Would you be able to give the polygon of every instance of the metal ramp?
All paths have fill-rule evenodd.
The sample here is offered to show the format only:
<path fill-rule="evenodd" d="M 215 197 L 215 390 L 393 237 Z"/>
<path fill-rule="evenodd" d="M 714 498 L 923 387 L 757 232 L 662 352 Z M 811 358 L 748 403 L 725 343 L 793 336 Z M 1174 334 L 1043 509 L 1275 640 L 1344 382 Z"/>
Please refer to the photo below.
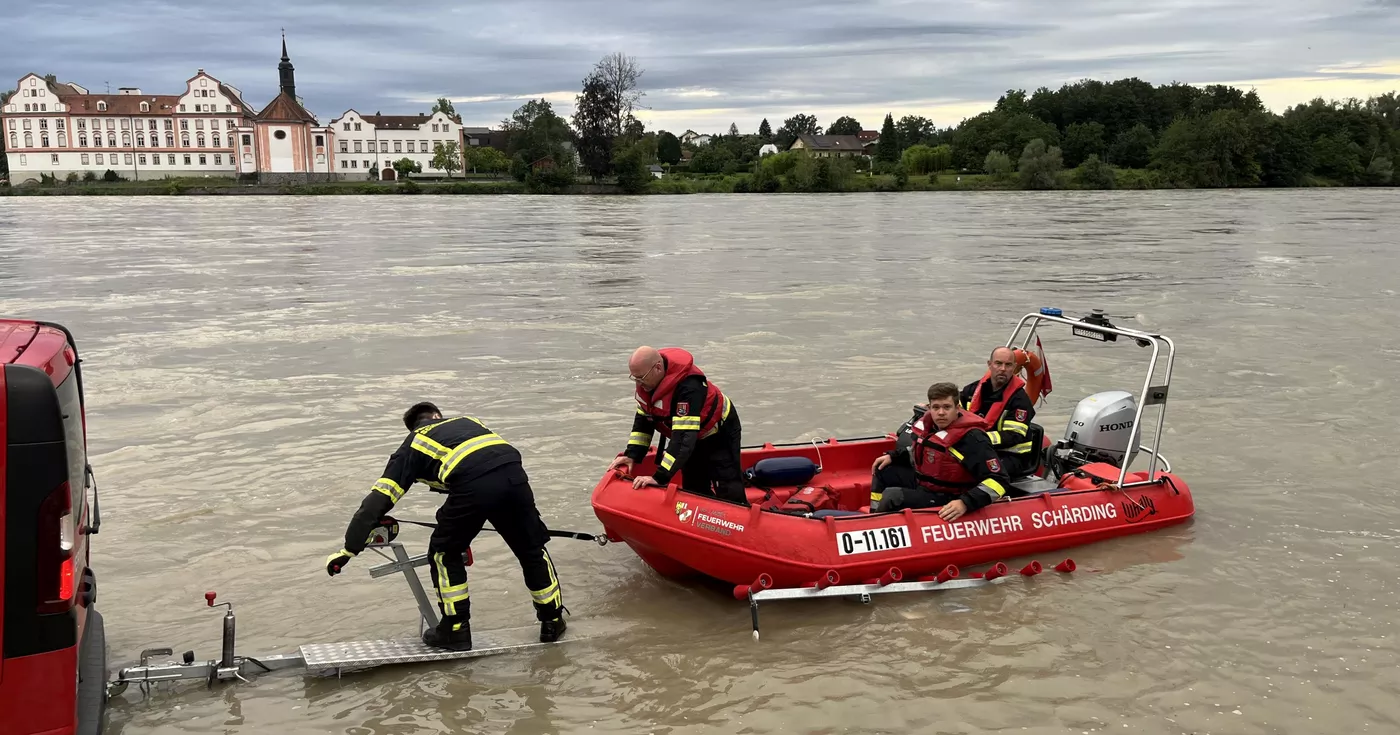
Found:
<path fill-rule="evenodd" d="M 451 651 L 428 646 L 419 639 L 409 638 L 301 645 L 299 651 L 307 671 L 328 670 L 350 670 L 383 665 L 465 659 L 545 647 L 587 638 L 569 635 L 575 631 L 571 628 L 559 642 L 542 643 L 538 640 L 539 628 L 534 626 L 473 632 L 473 649 L 469 651 Z"/>

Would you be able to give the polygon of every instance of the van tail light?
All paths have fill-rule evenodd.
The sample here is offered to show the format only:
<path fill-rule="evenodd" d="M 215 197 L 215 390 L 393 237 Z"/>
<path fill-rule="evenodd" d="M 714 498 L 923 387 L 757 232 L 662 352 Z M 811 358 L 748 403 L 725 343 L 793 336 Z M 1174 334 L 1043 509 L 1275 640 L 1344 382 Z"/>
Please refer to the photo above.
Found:
<path fill-rule="evenodd" d="M 45 499 L 39 508 L 37 561 L 38 609 L 39 614 L 61 613 L 71 609 L 75 603 L 75 561 L 74 557 L 75 531 L 70 483 L 64 482 Z"/>

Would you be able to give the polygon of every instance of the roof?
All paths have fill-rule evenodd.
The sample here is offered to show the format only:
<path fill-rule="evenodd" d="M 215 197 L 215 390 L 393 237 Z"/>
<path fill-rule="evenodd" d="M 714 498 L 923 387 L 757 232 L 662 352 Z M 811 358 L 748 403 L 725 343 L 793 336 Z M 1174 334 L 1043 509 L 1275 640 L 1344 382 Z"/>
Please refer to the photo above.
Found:
<path fill-rule="evenodd" d="M 433 120 L 436 116 L 423 113 L 417 115 L 360 115 L 362 119 L 372 124 L 377 128 L 389 130 L 417 130 L 424 124 Z"/>
<path fill-rule="evenodd" d="M 487 127 L 463 127 L 463 132 L 470 134 L 488 134 L 492 132 L 491 128 Z"/>
<path fill-rule="evenodd" d="M 95 114 L 136 115 L 169 112 L 176 108 L 181 95 L 137 95 L 115 94 L 82 94 L 64 90 L 72 88 L 65 85 L 54 90 L 62 102 L 68 106 L 70 114 Z M 141 109 L 141 102 L 149 103 L 149 108 L 144 114 Z M 99 111 L 98 102 L 106 102 L 106 110 Z"/>
<path fill-rule="evenodd" d="M 863 151 L 864 145 L 858 135 L 814 135 L 802 134 L 797 137 L 807 149 L 830 151 Z"/>
<path fill-rule="evenodd" d="M 318 120 L 284 90 L 260 112 L 255 115 L 255 119 L 259 121 L 300 122 L 318 124 Z"/>
<path fill-rule="evenodd" d="M 863 130 L 859 132 L 857 137 L 864 142 L 870 142 L 878 139 L 880 134 L 879 131 L 869 130 Z"/>

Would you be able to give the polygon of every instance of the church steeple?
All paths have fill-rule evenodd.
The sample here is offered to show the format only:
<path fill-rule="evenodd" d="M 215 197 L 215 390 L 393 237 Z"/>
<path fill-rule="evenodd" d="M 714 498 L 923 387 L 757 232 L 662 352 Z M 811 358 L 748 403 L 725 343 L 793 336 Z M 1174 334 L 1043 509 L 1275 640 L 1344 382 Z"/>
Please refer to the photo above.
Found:
<path fill-rule="evenodd" d="M 286 46 L 285 36 L 285 32 L 282 33 L 282 50 L 281 61 L 278 66 L 281 91 L 295 100 L 296 96 L 295 89 L 294 68 L 289 58 Z"/>

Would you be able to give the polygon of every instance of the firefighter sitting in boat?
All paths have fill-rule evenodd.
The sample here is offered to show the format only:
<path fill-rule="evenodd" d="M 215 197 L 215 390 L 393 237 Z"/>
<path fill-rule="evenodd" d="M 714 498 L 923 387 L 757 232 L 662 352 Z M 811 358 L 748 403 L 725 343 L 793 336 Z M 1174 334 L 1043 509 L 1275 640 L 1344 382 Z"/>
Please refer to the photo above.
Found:
<path fill-rule="evenodd" d="M 959 400 L 964 409 L 984 418 L 988 437 L 995 448 L 1008 476 L 1013 478 L 1031 474 L 1036 468 L 1038 455 L 1029 437 L 1029 424 L 1035 415 L 1033 404 L 1025 389 L 1026 383 L 1019 375 L 1014 351 L 1007 347 L 998 347 L 992 351 L 987 364 L 987 371 L 981 379 L 965 386 L 960 393 Z"/>
<path fill-rule="evenodd" d="M 979 418 L 964 411 L 959 404 L 959 389 L 955 384 L 943 382 L 929 386 L 927 411 L 912 424 L 912 445 L 906 449 L 897 447 L 874 461 L 871 495 L 871 512 L 941 507 L 939 514 L 945 521 L 951 521 L 1004 497 L 1010 482 Z"/>
<path fill-rule="evenodd" d="M 654 430 L 670 441 L 669 449 L 659 444 L 657 468 L 651 476 L 636 477 L 634 487 L 665 486 L 673 476 L 683 470 L 682 487 L 685 491 L 747 505 L 740 462 L 741 428 L 738 415 L 729 398 L 695 366 L 693 356 L 684 349 L 642 346 L 635 351 L 629 361 L 630 376 L 635 383 L 636 413 L 627 447 L 610 465 L 609 470 L 622 469 L 630 473 L 634 465 L 647 455 Z"/>
<path fill-rule="evenodd" d="M 381 478 L 375 482 L 348 526 L 343 550 L 327 557 L 327 572 L 333 577 L 366 546 L 371 534 L 415 480 L 447 495 L 436 515 L 437 524 L 428 545 L 432 580 L 438 593 L 442 619 L 437 627 L 423 632 L 422 640 L 430 646 L 461 651 L 471 650 L 470 603 L 464 554 L 488 520 L 519 560 L 541 627 L 540 642 L 555 642 L 565 630 L 561 587 L 545 545 L 550 537 L 537 509 L 519 451 L 471 416 L 445 419 L 433 403 L 414 404 L 402 417 L 410 434 L 391 456 Z"/>

